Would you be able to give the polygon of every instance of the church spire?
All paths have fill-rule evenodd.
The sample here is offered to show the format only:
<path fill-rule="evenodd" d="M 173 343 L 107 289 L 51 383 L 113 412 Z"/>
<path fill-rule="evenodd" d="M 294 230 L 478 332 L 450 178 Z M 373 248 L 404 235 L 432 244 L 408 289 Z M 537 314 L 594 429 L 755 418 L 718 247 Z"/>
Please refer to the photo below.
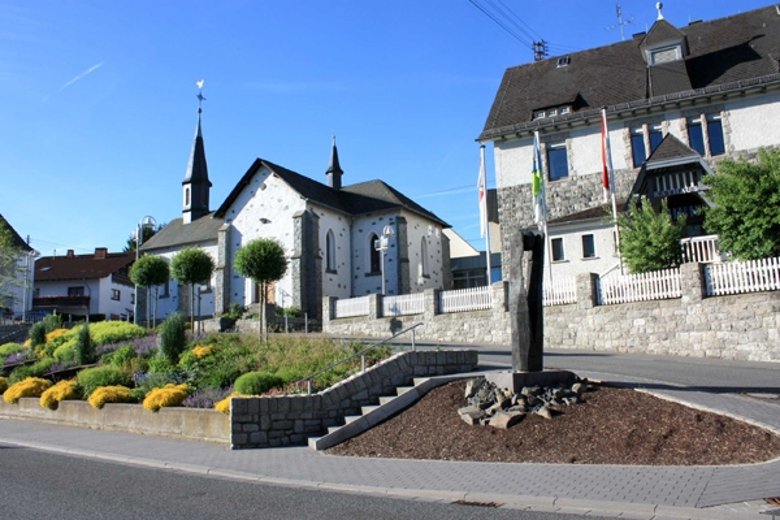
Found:
<path fill-rule="evenodd" d="M 198 103 L 198 112 L 195 136 L 184 179 L 182 183 L 183 223 L 187 224 L 209 213 L 209 193 L 212 185 L 208 177 L 208 172 L 201 126 L 202 104 L 206 99 L 201 92 L 205 81 L 201 80 L 196 83 L 199 90 L 197 95 Z"/>
<path fill-rule="evenodd" d="M 341 189 L 341 179 L 343 172 L 340 166 L 336 144 L 336 139 L 334 135 L 333 140 L 330 165 L 326 171 L 326 175 L 328 179 L 329 186 L 334 189 L 339 190 Z"/>

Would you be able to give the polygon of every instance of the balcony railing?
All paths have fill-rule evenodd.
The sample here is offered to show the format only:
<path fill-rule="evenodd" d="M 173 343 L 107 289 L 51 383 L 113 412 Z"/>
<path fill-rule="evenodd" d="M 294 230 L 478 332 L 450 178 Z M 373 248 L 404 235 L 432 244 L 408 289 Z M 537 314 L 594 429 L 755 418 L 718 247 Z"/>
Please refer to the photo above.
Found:
<path fill-rule="evenodd" d="M 675 195 L 698 192 L 704 189 L 702 181 L 703 176 L 701 171 L 685 171 L 681 172 L 677 172 L 660 174 L 653 176 L 652 186 L 650 194 L 651 198 L 662 198 Z"/>
<path fill-rule="evenodd" d="M 689 238 L 684 239 L 680 241 L 683 249 L 683 259 L 685 263 L 694 262 L 706 263 L 721 262 L 725 260 L 724 256 L 720 251 L 718 245 L 718 235 L 708 235 Z"/>

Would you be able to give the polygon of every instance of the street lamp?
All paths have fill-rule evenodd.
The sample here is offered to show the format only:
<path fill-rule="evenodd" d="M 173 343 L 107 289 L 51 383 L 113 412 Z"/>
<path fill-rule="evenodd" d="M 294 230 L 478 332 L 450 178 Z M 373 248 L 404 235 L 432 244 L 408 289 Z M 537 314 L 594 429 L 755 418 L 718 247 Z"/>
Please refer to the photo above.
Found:
<path fill-rule="evenodd" d="M 143 229 L 148 228 L 154 228 L 157 224 L 156 220 L 153 217 L 146 215 L 137 223 L 136 234 L 135 261 L 138 261 L 139 257 L 140 248 L 143 242 Z M 137 325 L 138 323 L 138 285 L 134 283 L 133 319 L 133 323 Z"/>
<path fill-rule="evenodd" d="M 385 255 L 389 247 L 390 240 L 395 234 L 393 227 L 390 225 L 386 225 L 383 229 L 381 237 L 374 242 L 375 250 L 380 251 L 380 261 L 381 283 L 381 292 L 384 297 L 386 290 L 385 263 Z"/>

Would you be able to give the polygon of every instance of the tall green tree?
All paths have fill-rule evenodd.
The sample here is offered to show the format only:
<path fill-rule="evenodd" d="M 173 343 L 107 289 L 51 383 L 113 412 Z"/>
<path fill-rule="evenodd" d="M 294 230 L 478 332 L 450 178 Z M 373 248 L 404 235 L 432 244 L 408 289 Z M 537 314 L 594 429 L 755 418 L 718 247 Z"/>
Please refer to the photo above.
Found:
<path fill-rule="evenodd" d="M 634 201 L 630 203 L 628 213 L 618 216 L 618 223 L 620 235 L 620 251 L 624 262 L 632 273 L 641 273 L 678 266 L 682 263 L 682 250 L 680 241 L 684 234 L 686 220 L 682 215 L 676 220 L 672 219 L 668 208 L 666 199 L 662 199 L 660 211 L 656 212 L 651 204 L 646 200 L 640 202 Z"/>
<path fill-rule="evenodd" d="M 135 284 L 146 288 L 147 292 L 147 324 L 152 323 L 152 327 L 156 326 L 157 305 L 159 298 L 159 286 L 168 282 L 170 276 L 170 272 L 168 264 L 162 257 L 154 256 L 143 256 L 133 263 L 130 272 L 131 281 Z M 155 296 L 154 303 L 154 309 L 151 313 L 153 320 L 150 317 L 151 306 L 150 299 L 151 287 L 154 287 Z"/>
<path fill-rule="evenodd" d="M 23 269 L 19 262 L 20 257 L 24 253 L 16 243 L 12 232 L 2 217 L 0 217 L 0 308 L 5 307 L 10 307 L 12 302 L 15 289 L 23 285 Z"/>
<path fill-rule="evenodd" d="M 194 333 L 194 288 L 195 284 L 207 284 L 210 280 L 213 271 L 215 266 L 211 256 L 201 249 L 197 248 L 186 248 L 172 258 L 170 268 L 171 276 L 181 284 L 189 285 L 190 301 L 190 318 L 192 330 Z"/>
<path fill-rule="evenodd" d="M 238 250 L 234 262 L 234 266 L 237 272 L 243 276 L 251 279 L 260 286 L 261 304 L 261 328 L 263 340 L 267 340 L 266 293 L 268 284 L 277 281 L 283 277 L 287 269 L 287 260 L 283 247 L 276 241 L 272 239 L 257 239 L 250 242 Z"/>
<path fill-rule="evenodd" d="M 149 239 L 162 229 L 162 225 L 158 225 L 157 227 L 149 226 L 141 226 L 142 245 L 146 243 Z M 134 252 L 136 249 L 136 238 L 134 233 L 129 236 L 124 247 L 123 248 L 123 252 Z"/>
<path fill-rule="evenodd" d="M 763 149 L 758 152 L 758 160 L 755 164 L 744 159 L 736 160 L 723 160 L 718 165 L 716 174 L 706 176 L 704 181 L 710 188 L 707 195 L 715 206 L 704 209 L 705 227 L 709 232 L 718 234 L 721 249 L 732 254 L 737 258 L 746 260 L 780 256 L 780 150 L 770 151 Z"/>

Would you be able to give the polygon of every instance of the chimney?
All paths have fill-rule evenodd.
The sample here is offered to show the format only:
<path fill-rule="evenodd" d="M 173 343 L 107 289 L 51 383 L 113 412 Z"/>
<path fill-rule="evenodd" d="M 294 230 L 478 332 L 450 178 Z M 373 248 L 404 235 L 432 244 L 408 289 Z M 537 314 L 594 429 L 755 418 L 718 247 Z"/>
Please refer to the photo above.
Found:
<path fill-rule="evenodd" d="M 66 253 L 66 257 L 71 258 L 72 258 L 75 256 L 74 251 L 73 249 L 68 249 Z"/>
<path fill-rule="evenodd" d="M 95 253 L 94 255 L 95 259 L 105 259 L 107 255 L 107 248 L 103 247 L 97 247 L 99 248 L 95 248 Z"/>

